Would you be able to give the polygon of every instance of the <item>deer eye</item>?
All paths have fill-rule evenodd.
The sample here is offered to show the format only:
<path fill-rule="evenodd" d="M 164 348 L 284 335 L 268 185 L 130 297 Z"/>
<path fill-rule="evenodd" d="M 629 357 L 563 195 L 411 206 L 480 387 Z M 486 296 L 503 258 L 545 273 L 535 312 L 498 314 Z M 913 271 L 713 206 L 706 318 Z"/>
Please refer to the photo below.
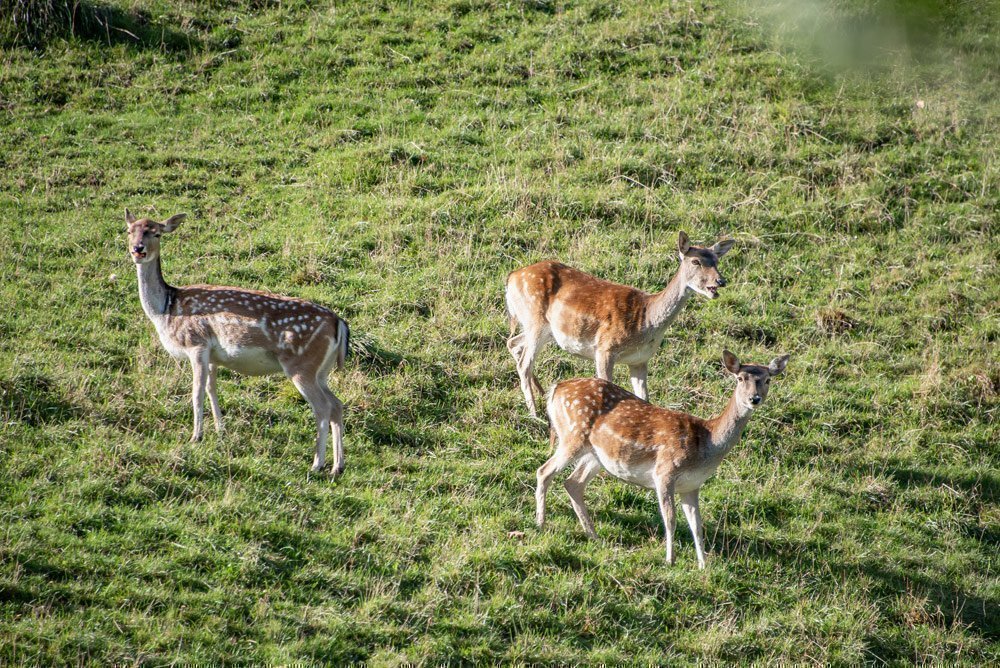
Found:
<path fill-rule="evenodd" d="M 695 266 L 701 266 L 701 262 L 698 260 L 693 258 L 692 263 Z"/>

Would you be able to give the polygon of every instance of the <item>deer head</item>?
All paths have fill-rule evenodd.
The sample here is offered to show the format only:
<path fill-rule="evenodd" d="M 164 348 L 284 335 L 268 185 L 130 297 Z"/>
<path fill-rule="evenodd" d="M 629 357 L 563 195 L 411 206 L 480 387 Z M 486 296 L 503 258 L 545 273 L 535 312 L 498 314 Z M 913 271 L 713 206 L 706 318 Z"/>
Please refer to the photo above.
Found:
<path fill-rule="evenodd" d="M 735 243 L 735 240 L 723 240 L 710 247 L 693 246 L 685 232 L 681 231 L 678 238 L 678 249 L 681 265 L 680 270 L 687 288 L 710 299 L 715 299 L 718 295 L 718 289 L 726 285 L 726 282 L 718 270 L 718 260 L 729 251 Z"/>
<path fill-rule="evenodd" d="M 768 366 L 755 365 L 751 364 L 742 365 L 734 354 L 727 350 L 723 351 L 723 366 L 737 378 L 737 386 L 735 392 L 735 400 L 738 406 L 751 410 L 763 403 L 768 394 L 770 379 L 781 374 L 785 369 L 789 356 L 785 355 L 774 358 Z"/>
<path fill-rule="evenodd" d="M 143 264 L 154 260 L 159 256 L 161 234 L 171 232 L 177 229 L 187 214 L 177 214 L 160 223 L 147 218 L 137 219 L 126 207 L 125 214 L 127 226 L 128 245 L 130 254 L 135 264 Z"/>

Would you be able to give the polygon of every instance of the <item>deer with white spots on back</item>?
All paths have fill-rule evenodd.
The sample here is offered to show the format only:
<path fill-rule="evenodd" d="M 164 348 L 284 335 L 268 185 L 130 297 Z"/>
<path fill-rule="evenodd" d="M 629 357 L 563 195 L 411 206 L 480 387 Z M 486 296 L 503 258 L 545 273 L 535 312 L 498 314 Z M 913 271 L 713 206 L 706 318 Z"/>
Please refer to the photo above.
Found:
<path fill-rule="evenodd" d="M 162 276 L 160 258 L 160 234 L 173 232 L 185 218 L 185 214 L 174 215 L 161 223 L 145 218 L 137 219 L 126 209 L 127 234 L 130 254 L 137 267 L 140 298 L 144 312 L 153 323 L 163 346 L 173 357 L 190 360 L 193 376 L 194 427 L 191 441 L 201 439 L 206 385 L 217 432 L 222 433 L 223 425 L 216 390 L 216 375 L 219 365 L 247 375 L 282 373 L 289 377 L 312 408 L 317 423 L 317 435 L 313 471 L 324 469 L 328 436 L 332 429 L 334 452 L 333 475 L 339 475 L 344 469 L 343 438 L 343 405 L 327 386 L 327 376 L 333 368 L 342 369 L 348 351 L 349 331 L 347 323 L 328 309 L 307 301 L 241 288 L 204 285 L 174 287 L 167 284 Z"/>
<path fill-rule="evenodd" d="M 506 281 L 505 294 L 510 323 L 510 335 L 507 345 L 517 365 L 521 388 L 531 415 L 536 416 L 535 391 L 542 391 L 533 371 L 534 361 L 541 348 L 552 339 L 567 352 L 596 361 L 596 376 L 611 381 L 614 364 L 628 364 L 633 391 L 642 399 L 648 398 L 646 383 L 648 361 L 658 350 L 667 328 L 684 306 L 692 292 L 714 299 L 726 283 L 718 270 L 718 261 L 735 244 L 733 240 L 721 241 L 710 247 L 693 246 L 683 231 L 678 236 L 679 269 L 665 289 L 658 293 L 650 294 L 634 288 L 602 280 L 558 262 L 545 261 L 511 272 Z M 523 332 L 514 336 L 519 323 Z"/>
<path fill-rule="evenodd" d="M 656 407 L 607 381 L 593 378 L 564 381 L 550 389 L 547 407 L 550 423 L 550 437 L 556 453 L 537 470 L 536 519 L 539 528 L 544 525 L 546 496 L 552 477 L 571 463 L 576 467 L 564 483 L 573 508 L 588 537 L 597 538 L 584 501 L 584 492 L 589 481 L 603 468 L 619 479 L 656 491 L 666 535 L 666 559 L 669 564 L 674 564 L 673 539 L 675 527 L 674 493 L 678 493 L 694 539 L 700 569 L 705 567 L 702 523 L 698 500 L 700 488 L 714 473 L 723 459 L 737 442 L 752 412 L 767 396 L 770 379 L 785 371 L 788 355 L 775 358 L 768 366 L 742 365 L 729 350 L 723 352 L 723 365 L 737 380 L 736 389 L 721 415 L 705 420 L 687 414 Z"/>

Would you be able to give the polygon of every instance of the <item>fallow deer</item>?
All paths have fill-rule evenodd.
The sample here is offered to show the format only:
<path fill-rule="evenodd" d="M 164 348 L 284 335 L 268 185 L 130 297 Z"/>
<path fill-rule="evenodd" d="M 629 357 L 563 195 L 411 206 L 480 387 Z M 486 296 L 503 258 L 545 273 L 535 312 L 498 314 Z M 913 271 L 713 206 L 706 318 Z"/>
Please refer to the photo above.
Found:
<path fill-rule="evenodd" d="M 343 367 L 349 344 L 349 329 L 346 322 L 326 308 L 303 300 L 240 288 L 205 285 L 174 287 L 166 283 L 161 272 L 160 237 L 177 229 L 187 214 L 174 215 L 161 223 L 145 218 L 138 219 L 125 209 L 129 250 L 137 269 L 140 299 L 144 311 L 154 325 L 162 345 L 172 357 L 190 360 L 193 376 L 192 400 L 194 413 L 193 442 L 201 439 L 206 385 L 217 432 L 223 433 L 223 423 L 216 390 L 217 368 L 223 366 L 246 375 L 262 375 L 284 372 L 311 406 L 318 426 L 313 471 L 321 471 L 325 466 L 327 438 L 332 429 L 334 452 L 333 475 L 339 475 L 344 470 L 342 404 L 326 385 L 330 369 Z"/>
<path fill-rule="evenodd" d="M 718 261 L 735 244 L 733 240 L 721 241 L 710 247 L 693 246 L 683 231 L 678 236 L 679 270 L 663 291 L 652 294 L 630 287 L 602 280 L 558 262 L 544 261 L 517 270 L 508 275 L 505 291 L 507 309 L 510 319 L 510 335 L 507 345 L 517 364 L 521 388 L 531 415 L 536 416 L 535 391 L 542 392 L 532 367 L 542 346 L 553 339 L 562 350 L 596 361 L 596 377 L 611 381 L 614 364 L 628 364 L 633 392 L 642 399 L 648 398 L 646 383 L 648 361 L 660 347 L 666 329 L 683 307 L 693 291 L 713 300 L 726 282 L 718 271 Z M 519 323 L 523 333 L 514 336 Z"/>
<path fill-rule="evenodd" d="M 675 528 L 674 493 L 679 494 L 685 515 L 694 538 L 699 568 L 705 568 L 702 523 L 699 506 L 699 490 L 739 439 L 752 413 L 767 397 L 770 380 L 784 371 L 789 356 L 776 357 L 768 366 L 744 365 L 727 349 L 723 354 L 724 367 L 738 380 L 733 394 L 722 414 L 707 420 L 654 406 L 606 380 L 593 378 L 568 380 L 553 386 L 549 394 L 547 408 L 550 421 L 550 438 L 556 453 L 537 470 L 536 520 L 539 527 L 544 526 L 546 494 L 552 477 L 571 463 L 576 466 L 564 483 L 574 510 L 588 538 L 597 538 L 584 501 L 586 485 L 603 468 L 617 478 L 656 491 L 666 535 L 666 560 L 674 565 L 673 539 Z"/>

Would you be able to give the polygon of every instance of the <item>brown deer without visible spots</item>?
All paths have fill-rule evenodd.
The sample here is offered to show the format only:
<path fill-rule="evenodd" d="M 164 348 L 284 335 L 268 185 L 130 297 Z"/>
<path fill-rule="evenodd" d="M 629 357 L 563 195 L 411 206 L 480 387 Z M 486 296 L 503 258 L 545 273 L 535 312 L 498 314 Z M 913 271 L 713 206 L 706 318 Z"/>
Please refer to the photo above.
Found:
<path fill-rule="evenodd" d="M 724 457 L 738 441 L 751 413 L 767 396 L 770 379 L 784 372 L 788 355 L 775 358 L 768 366 L 742 365 L 729 350 L 723 352 L 724 367 L 736 377 L 737 384 L 729 403 L 721 414 L 708 420 L 656 407 L 607 381 L 593 378 L 568 380 L 552 387 L 547 404 L 552 442 L 557 443 L 555 454 L 537 470 L 536 519 L 539 528 L 544 525 L 546 495 L 552 476 L 572 463 L 576 467 L 564 483 L 574 510 L 588 537 L 597 538 L 584 501 L 584 491 L 589 481 L 603 468 L 616 477 L 642 487 L 655 489 L 666 533 L 666 558 L 669 565 L 674 563 L 673 538 L 675 527 L 674 493 L 678 493 L 694 540 L 700 569 L 705 567 L 702 524 L 698 496 L 702 484 L 712 476 Z"/>
<path fill-rule="evenodd" d="M 646 382 L 648 361 L 660 347 L 666 329 L 683 307 L 692 291 L 714 300 L 726 282 L 718 270 L 718 260 L 735 244 L 733 240 L 721 241 L 710 247 L 692 246 L 685 232 L 680 232 L 678 242 L 680 268 L 663 292 L 652 294 L 630 287 L 602 280 L 558 262 L 544 261 L 512 272 L 507 278 L 505 294 L 510 323 L 510 335 L 507 345 L 517 364 L 521 388 L 531 415 L 536 416 L 535 391 L 542 392 L 532 369 L 538 352 L 552 339 L 565 351 L 596 361 L 596 377 L 611 381 L 614 364 L 628 364 L 634 393 L 645 400 L 648 396 Z M 514 336 L 519 323 L 523 333 Z"/>
<path fill-rule="evenodd" d="M 327 386 L 327 377 L 332 368 L 342 369 L 348 349 L 349 329 L 346 322 L 324 307 L 298 299 L 238 288 L 204 285 L 174 287 L 167 284 L 162 276 L 160 258 L 160 234 L 173 232 L 185 218 L 185 214 L 174 215 L 161 223 L 145 218 L 137 219 L 126 209 L 129 251 L 137 267 L 140 298 L 144 311 L 154 325 L 164 348 L 174 357 L 189 359 L 193 374 L 194 442 L 201 438 L 206 384 L 217 432 L 222 433 L 223 425 L 216 390 L 216 372 L 219 365 L 247 375 L 282 373 L 289 377 L 311 406 L 317 423 L 317 435 L 313 471 L 322 470 L 325 465 L 327 438 L 332 428 L 334 451 L 333 475 L 339 475 L 344 469 L 342 404 Z"/>

